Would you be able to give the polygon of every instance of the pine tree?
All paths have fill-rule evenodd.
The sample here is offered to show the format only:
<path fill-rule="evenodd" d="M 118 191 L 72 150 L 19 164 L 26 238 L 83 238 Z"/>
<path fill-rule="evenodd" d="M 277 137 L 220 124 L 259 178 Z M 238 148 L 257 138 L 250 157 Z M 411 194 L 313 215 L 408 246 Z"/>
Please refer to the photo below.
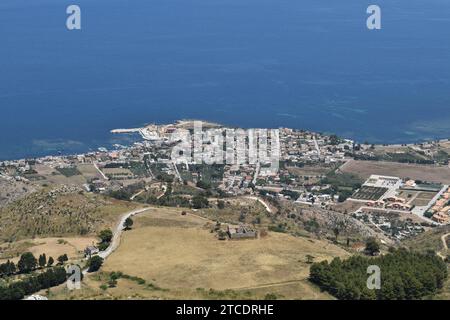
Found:
<path fill-rule="evenodd" d="M 45 253 L 41 255 L 40 254 L 38 261 L 40 267 L 43 268 L 44 268 L 47 262 L 46 256 Z"/>
<path fill-rule="evenodd" d="M 23 254 L 22 254 L 18 263 L 18 268 L 21 273 L 28 273 L 35 269 L 37 265 L 37 261 L 33 254 L 31 252 L 27 252 Z"/>

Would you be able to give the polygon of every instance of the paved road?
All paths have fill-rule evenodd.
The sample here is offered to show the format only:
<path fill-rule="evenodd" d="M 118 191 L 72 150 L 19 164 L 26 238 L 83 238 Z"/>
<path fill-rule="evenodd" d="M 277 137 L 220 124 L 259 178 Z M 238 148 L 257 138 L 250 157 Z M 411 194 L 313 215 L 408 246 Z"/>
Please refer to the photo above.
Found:
<path fill-rule="evenodd" d="M 321 157 L 321 153 L 320 148 L 317 141 L 315 136 L 313 136 L 313 139 L 316 151 L 317 151 L 319 158 Z"/>

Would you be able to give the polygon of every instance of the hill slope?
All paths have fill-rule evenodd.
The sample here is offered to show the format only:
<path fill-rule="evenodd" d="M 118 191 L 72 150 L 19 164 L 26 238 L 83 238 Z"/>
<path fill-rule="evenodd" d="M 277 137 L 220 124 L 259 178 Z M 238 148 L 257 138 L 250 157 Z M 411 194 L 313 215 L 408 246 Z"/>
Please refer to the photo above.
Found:
<path fill-rule="evenodd" d="M 82 189 L 75 187 L 60 186 L 53 188 L 48 188 L 28 195 L 0 209 L 0 241 L 16 241 L 24 238 L 50 236 L 85 235 L 95 233 L 101 228 L 113 225 L 120 214 L 136 208 L 135 204 L 115 200 L 99 195 L 85 193 Z"/>

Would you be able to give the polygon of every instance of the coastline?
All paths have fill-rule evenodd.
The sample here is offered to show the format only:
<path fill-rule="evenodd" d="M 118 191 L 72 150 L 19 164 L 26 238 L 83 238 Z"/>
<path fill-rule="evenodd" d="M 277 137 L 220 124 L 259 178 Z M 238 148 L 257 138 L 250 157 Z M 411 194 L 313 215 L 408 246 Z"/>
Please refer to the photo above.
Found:
<path fill-rule="evenodd" d="M 109 130 L 109 135 L 105 136 L 106 140 L 103 143 L 95 139 L 80 144 L 85 146 L 78 151 L 74 151 L 69 148 L 66 150 L 58 150 L 54 149 L 45 153 L 45 148 L 41 148 L 41 150 L 37 151 L 33 154 L 16 157 L 2 157 L 0 152 L 0 162 L 27 160 L 49 157 L 66 156 L 73 156 L 95 152 L 99 152 L 99 149 L 107 149 L 110 151 L 118 150 L 113 145 L 119 145 L 129 147 L 133 143 L 146 140 L 153 140 L 153 137 L 149 135 L 143 130 L 151 126 L 166 127 L 172 126 L 183 128 L 189 127 L 188 124 L 194 121 L 200 121 L 204 124 L 203 128 L 212 127 L 219 127 L 234 128 L 251 129 L 248 127 L 242 127 L 231 125 L 221 124 L 210 120 L 190 119 L 180 119 L 170 123 L 147 123 L 142 127 L 118 128 Z M 424 143 L 435 142 L 442 143 L 450 140 L 450 133 L 448 138 L 420 138 L 413 140 L 403 142 L 385 143 L 371 143 L 371 141 L 367 141 L 369 145 L 382 146 L 388 148 L 410 147 Z M 301 128 L 282 126 L 280 127 L 267 127 L 267 129 L 276 129 L 287 128 L 295 130 L 302 130 L 313 133 L 320 133 L 326 135 L 332 135 L 336 133 L 325 131 L 319 132 L 304 127 Z M 139 137 L 139 139 L 132 139 L 127 143 L 119 143 L 114 139 L 118 136 L 132 136 Z M 353 138 L 337 134 L 340 138 L 352 140 L 359 144 L 364 145 L 364 139 Z M 58 141 L 58 139 L 53 140 Z"/>

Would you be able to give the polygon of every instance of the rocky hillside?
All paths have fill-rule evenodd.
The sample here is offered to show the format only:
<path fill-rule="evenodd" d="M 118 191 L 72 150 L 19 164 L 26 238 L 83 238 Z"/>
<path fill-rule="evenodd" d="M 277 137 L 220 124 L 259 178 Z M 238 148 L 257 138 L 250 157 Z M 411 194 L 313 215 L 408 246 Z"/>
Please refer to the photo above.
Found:
<path fill-rule="evenodd" d="M 13 202 L 35 191 L 36 191 L 36 187 L 28 183 L 23 182 L 19 181 L 15 181 L 14 179 L 6 179 L 0 176 L 0 208 L 5 206 L 12 202 Z"/>
<path fill-rule="evenodd" d="M 77 187 L 60 186 L 53 188 L 49 188 L 35 192 L 11 203 L 5 207 L 0 209 L 0 242 L 7 241 L 14 241 L 26 238 L 49 236 L 85 235 L 94 233 L 104 227 L 113 225 L 122 213 L 132 210 L 137 205 L 112 199 L 99 195 L 89 194 Z"/>

